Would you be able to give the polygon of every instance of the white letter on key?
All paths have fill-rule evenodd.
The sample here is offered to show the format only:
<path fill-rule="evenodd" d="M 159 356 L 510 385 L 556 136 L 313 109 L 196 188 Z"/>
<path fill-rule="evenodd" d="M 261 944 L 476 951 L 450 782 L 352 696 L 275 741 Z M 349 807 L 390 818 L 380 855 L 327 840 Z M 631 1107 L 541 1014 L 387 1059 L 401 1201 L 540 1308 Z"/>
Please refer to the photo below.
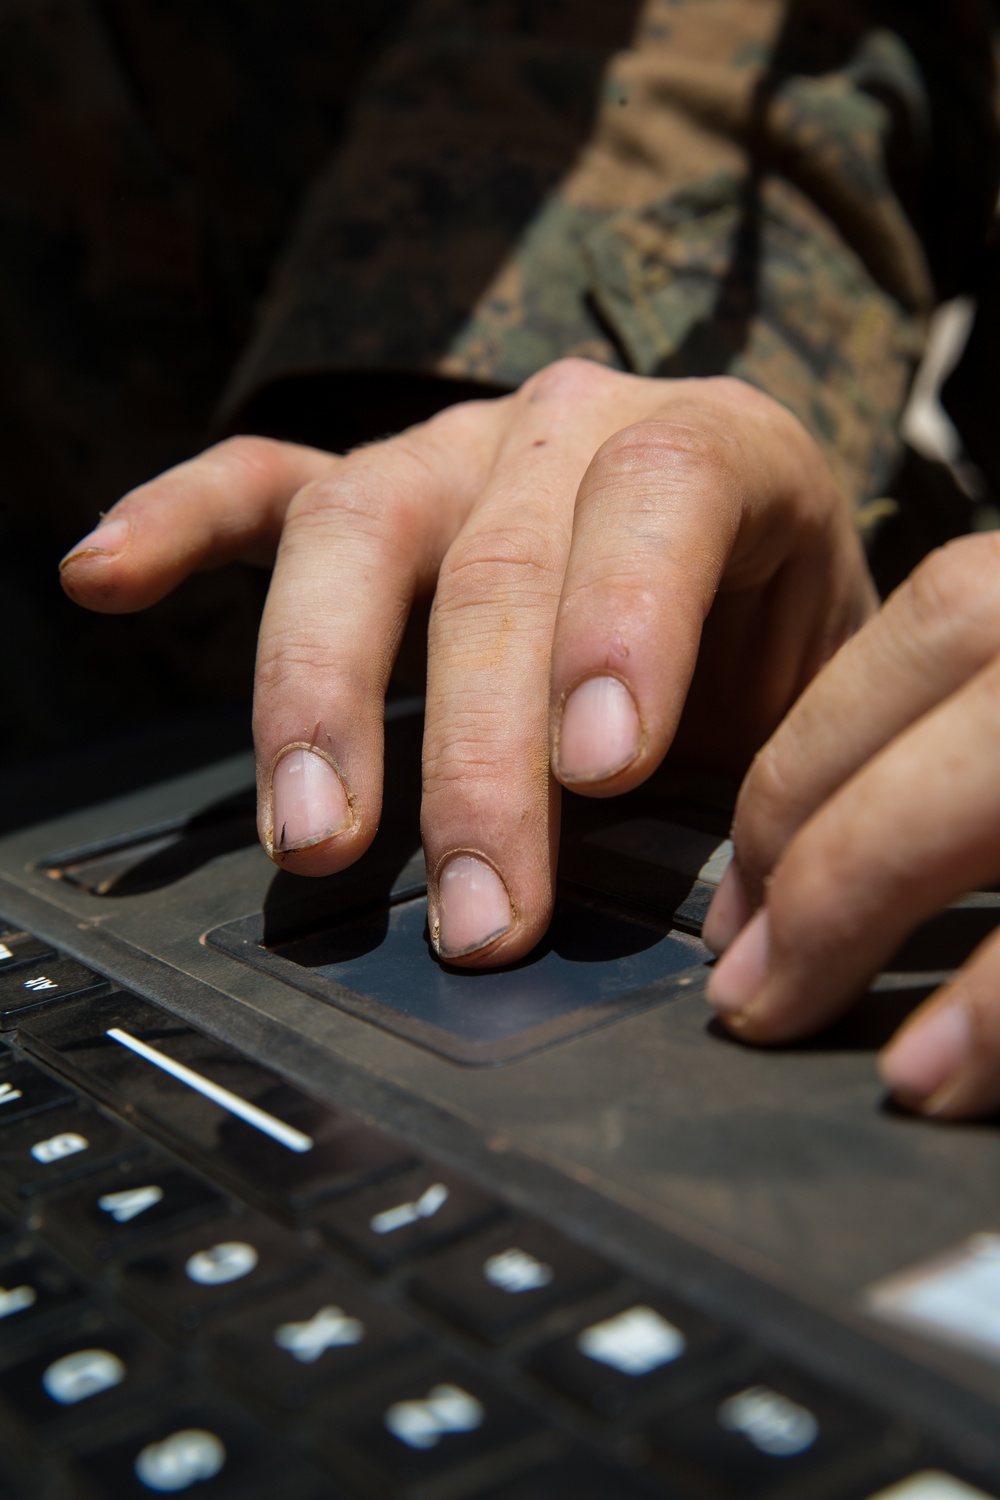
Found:
<path fill-rule="evenodd" d="M 404 1203 L 375 1215 L 370 1222 L 370 1227 L 375 1234 L 384 1235 L 434 1216 L 447 1200 L 449 1193 L 445 1184 L 437 1183 L 429 1186 L 416 1201 Z"/>

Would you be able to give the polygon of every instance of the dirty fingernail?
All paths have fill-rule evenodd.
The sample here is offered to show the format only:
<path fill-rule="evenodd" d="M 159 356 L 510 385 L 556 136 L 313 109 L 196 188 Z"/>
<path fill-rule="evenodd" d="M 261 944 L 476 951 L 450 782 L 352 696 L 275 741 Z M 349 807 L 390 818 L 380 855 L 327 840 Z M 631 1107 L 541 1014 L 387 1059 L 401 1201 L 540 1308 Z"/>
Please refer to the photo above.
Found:
<path fill-rule="evenodd" d="M 513 914 L 507 890 L 496 871 L 484 861 L 469 855 L 457 855 L 445 864 L 438 878 L 437 919 L 434 932 L 435 947 L 443 957 L 458 957 L 477 951 L 508 930 L 513 925 Z"/>
<path fill-rule="evenodd" d="M 86 554 L 115 555 L 124 549 L 130 535 L 130 524 L 126 518 L 109 518 L 78 542 L 61 561 L 60 569 L 72 561 Z"/>
<path fill-rule="evenodd" d="M 635 759 L 640 749 L 641 727 L 635 702 L 629 689 L 616 677 L 598 676 L 584 681 L 569 694 L 563 707 L 556 748 L 556 770 L 561 779 L 571 782 L 603 779 L 622 769 Z"/>
<path fill-rule="evenodd" d="M 272 839 L 275 852 L 288 852 L 309 847 L 341 833 L 353 823 L 353 817 L 344 787 L 338 774 L 324 757 L 308 749 L 294 749 L 285 753 L 275 765 L 272 780 Z"/>
<path fill-rule="evenodd" d="M 703 926 L 702 939 L 713 952 L 720 953 L 727 949 L 748 921 L 750 910 L 742 879 L 735 862 L 731 861 L 721 879 L 709 906 Z"/>
<path fill-rule="evenodd" d="M 761 908 L 744 928 L 711 972 L 706 989 L 706 997 L 715 1010 L 726 1016 L 734 1016 L 745 1009 L 765 979 L 770 962 L 770 942 L 769 919 L 766 908 Z"/>
<path fill-rule="evenodd" d="M 972 1038 L 968 1014 L 962 1004 L 955 1002 L 939 1006 L 926 1015 L 916 1019 L 891 1043 L 879 1060 L 879 1069 L 883 1080 L 892 1093 L 913 1104 L 923 1102 L 949 1082 L 959 1070 L 970 1054 Z"/>

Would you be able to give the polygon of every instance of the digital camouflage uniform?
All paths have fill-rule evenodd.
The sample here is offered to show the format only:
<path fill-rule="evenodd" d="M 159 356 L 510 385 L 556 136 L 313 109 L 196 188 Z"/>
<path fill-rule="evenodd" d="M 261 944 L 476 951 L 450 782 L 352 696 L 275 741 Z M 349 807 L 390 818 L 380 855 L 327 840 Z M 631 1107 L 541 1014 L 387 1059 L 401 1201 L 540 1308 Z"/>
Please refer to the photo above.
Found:
<path fill-rule="evenodd" d="M 0 0 L 0 433 L 8 559 L 45 535 L 46 567 L 121 492 L 227 430 L 262 430 L 335 447 L 384 432 L 468 391 L 510 389 L 550 360 L 571 353 L 650 376 L 733 372 L 785 402 L 817 438 L 864 525 L 880 515 L 898 458 L 897 422 L 931 308 L 958 291 L 979 290 L 999 170 L 989 0 L 853 4 L 850 0 L 387 0 L 362 6 L 287 0 L 279 7 L 238 0 Z M 114 627 L 138 701 L 244 690 L 253 632 L 233 640 L 253 601 L 247 580 L 209 581 L 141 622 L 75 621 L 80 672 L 92 682 Z M 974 454 L 990 472 L 990 417 L 971 423 Z M 20 610 L 29 607 L 21 575 L 9 580 Z"/>

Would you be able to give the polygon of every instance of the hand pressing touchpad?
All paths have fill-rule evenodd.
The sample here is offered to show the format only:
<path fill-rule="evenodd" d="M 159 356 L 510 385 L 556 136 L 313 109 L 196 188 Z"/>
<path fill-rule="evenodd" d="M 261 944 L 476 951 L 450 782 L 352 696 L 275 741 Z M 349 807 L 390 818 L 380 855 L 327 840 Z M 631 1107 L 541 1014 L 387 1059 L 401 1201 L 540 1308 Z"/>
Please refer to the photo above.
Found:
<path fill-rule="evenodd" d="M 428 942 L 425 896 L 419 895 L 332 922 L 323 930 L 264 948 L 260 918 L 247 918 L 210 933 L 207 941 L 307 992 L 459 1062 L 484 1064 L 504 1062 L 680 995 L 699 978 L 710 955 L 698 938 L 570 896 L 560 896 L 546 939 L 524 960 L 503 970 L 470 972 L 446 966 L 435 957 Z"/>

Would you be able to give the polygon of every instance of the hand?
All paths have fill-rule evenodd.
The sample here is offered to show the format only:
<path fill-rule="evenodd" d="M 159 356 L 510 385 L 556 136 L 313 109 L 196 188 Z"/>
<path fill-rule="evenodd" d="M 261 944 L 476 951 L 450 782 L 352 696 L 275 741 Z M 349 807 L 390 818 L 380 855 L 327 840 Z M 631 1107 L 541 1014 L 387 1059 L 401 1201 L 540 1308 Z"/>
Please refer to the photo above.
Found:
<path fill-rule="evenodd" d="M 259 639 L 255 716 L 261 838 L 271 856 L 296 873 L 327 874 L 349 865 L 368 845 L 380 820 L 383 696 L 411 606 L 431 596 L 422 818 L 432 936 L 439 952 L 453 962 L 485 966 L 513 961 L 539 941 L 551 914 L 558 829 L 558 781 L 587 795 L 609 796 L 636 786 L 658 765 L 672 742 L 703 763 L 738 773 L 822 663 L 872 611 L 874 597 L 848 510 L 811 439 L 785 409 L 750 387 L 728 378 L 667 382 L 617 373 L 570 359 L 544 369 L 510 397 L 453 406 L 423 425 L 344 457 L 256 438 L 231 439 L 126 496 L 63 563 L 63 586 L 81 605 L 112 613 L 153 604 L 192 571 L 236 559 L 275 565 Z"/>
<path fill-rule="evenodd" d="M 711 975 L 708 995 L 733 1030 L 748 1041 L 781 1042 L 820 1028 L 850 1005 L 914 926 L 959 895 L 1000 878 L 1000 536 L 988 533 L 960 539 L 930 555 L 813 682 L 753 764 L 739 795 L 734 828 L 735 859 L 718 892 L 705 925 L 705 941 L 725 955 Z M 913 1013 L 881 1057 L 882 1077 L 901 1103 L 931 1115 L 965 1118 L 1000 1107 L 1000 936 L 983 942 L 954 979 Z"/>

